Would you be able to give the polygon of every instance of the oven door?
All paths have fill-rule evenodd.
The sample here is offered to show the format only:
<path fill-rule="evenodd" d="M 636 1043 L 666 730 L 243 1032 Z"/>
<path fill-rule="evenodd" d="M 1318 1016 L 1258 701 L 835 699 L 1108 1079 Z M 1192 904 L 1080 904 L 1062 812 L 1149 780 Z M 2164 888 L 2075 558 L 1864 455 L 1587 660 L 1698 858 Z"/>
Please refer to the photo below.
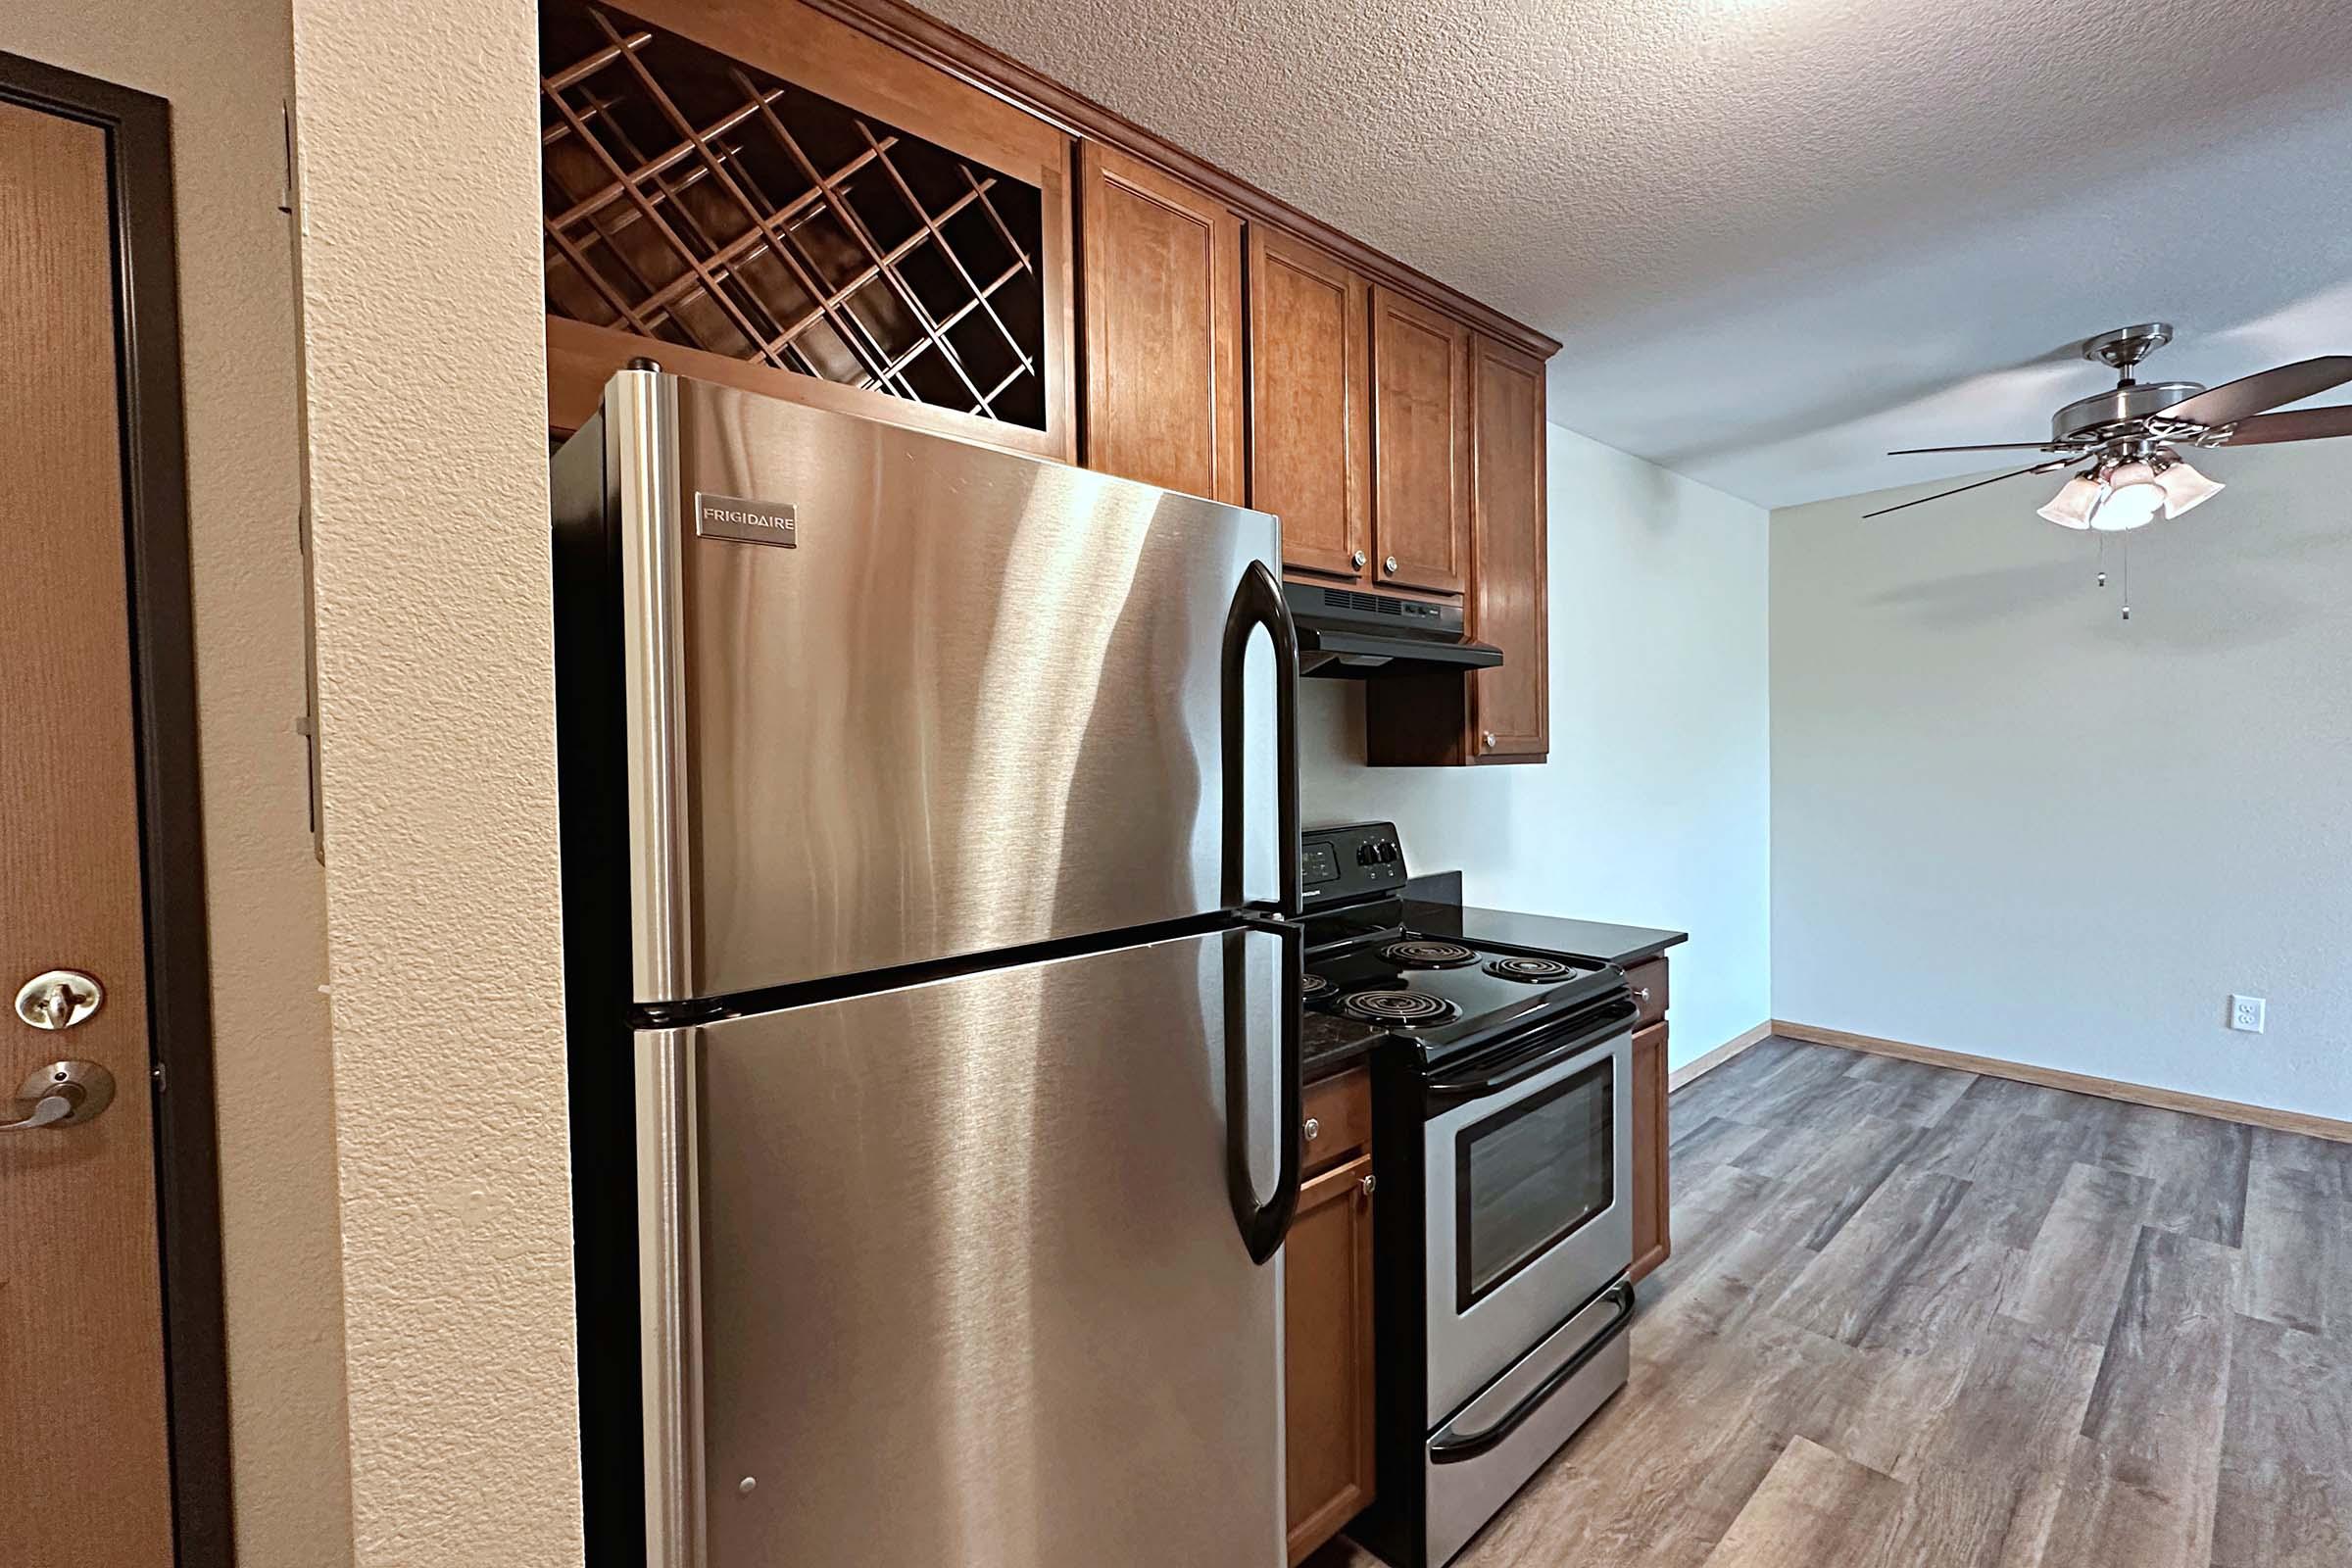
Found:
<path fill-rule="evenodd" d="M 1457 1067 L 1434 1069 L 1424 1088 L 1426 1285 L 1429 1360 L 1427 1426 L 1432 1430 L 1628 1270 L 1632 1259 L 1630 1054 L 1633 1007 L 1618 1000 L 1596 1013 L 1544 1027 Z"/>

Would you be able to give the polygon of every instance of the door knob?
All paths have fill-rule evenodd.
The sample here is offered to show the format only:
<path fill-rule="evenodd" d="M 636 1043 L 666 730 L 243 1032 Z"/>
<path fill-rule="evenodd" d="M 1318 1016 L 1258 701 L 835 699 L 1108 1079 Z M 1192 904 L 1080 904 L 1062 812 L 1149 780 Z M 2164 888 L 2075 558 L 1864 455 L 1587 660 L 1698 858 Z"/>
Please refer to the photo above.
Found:
<path fill-rule="evenodd" d="M 1386 557 L 1383 564 L 1384 569 L 1388 574 L 1393 575 L 1398 571 L 1399 565 L 1397 558 L 1394 554 Z"/>
<path fill-rule="evenodd" d="M 89 1061 L 62 1060 L 34 1070 L 18 1089 L 14 1103 L 8 1108 L 9 1120 L 0 1121 L 0 1132 L 25 1131 L 43 1127 L 72 1125 L 93 1119 L 107 1108 L 115 1095 L 115 1080 L 104 1066 Z"/>
<path fill-rule="evenodd" d="M 98 980 L 82 972 L 66 969 L 54 969 L 33 977 L 22 986 L 15 999 L 16 1012 L 24 1023 L 45 1030 L 64 1030 L 79 1024 L 98 1011 L 104 1001 L 104 991 Z"/>
<path fill-rule="evenodd" d="M 1360 550 L 1353 552 L 1351 558 L 1351 564 L 1358 571 L 1367 564 L 1368 559 L 1366 552 Z"/>

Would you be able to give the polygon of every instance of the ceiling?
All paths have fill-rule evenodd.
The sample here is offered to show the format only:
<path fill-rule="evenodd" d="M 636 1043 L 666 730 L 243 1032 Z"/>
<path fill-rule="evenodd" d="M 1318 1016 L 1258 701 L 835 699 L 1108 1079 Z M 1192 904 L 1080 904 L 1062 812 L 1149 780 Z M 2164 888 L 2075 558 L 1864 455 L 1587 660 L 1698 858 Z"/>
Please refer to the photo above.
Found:
<path fill-rule="evenodd" d="M 2111 383 L 2066 346 L 2105 327 L 2166 318 L 2181 329 L 2149 373 L 2211 382 L 2352 343 L 2352 7 L 2337 0 L 1983 0 L 1961 7 L 1883 0 L 922 0 L 928 10 L 1299 207 L 1562 340 L 1550 380 L 1554 420 L 1762 505 L 1785 505 L 1985 468 L 1985 459 L 1886 459 L 1887 447 L 2036 438 L 2056 406 Z"/>

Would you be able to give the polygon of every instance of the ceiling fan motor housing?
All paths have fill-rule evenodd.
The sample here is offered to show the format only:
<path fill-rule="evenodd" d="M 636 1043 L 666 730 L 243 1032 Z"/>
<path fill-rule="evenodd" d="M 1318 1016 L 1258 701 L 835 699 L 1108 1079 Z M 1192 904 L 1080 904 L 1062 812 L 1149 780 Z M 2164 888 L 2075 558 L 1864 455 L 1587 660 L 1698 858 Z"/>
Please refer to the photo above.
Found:
<path fill-rule="evenodd" d="M 2052 442 L 2095 444 L 2112 436 L 2143 434 L 2137 423 L 2207 389 L 2200 383 L 2181 381 L 2155 381 L 2122 385 L 2076 401 L 2059 410 L 2052 418 Z"/>

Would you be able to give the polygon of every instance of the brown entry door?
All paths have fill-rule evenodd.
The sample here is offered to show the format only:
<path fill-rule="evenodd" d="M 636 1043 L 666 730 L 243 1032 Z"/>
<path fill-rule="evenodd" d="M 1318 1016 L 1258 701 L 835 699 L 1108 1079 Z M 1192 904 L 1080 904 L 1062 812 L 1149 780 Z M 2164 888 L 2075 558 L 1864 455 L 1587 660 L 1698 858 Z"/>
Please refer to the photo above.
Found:
<path fill-rule="evenodd" d="M 141 860 L 107 132 L 93 125 L 0 102 L 0 1561 L 57 1568 L 168 1568 L 173 1553 Z M 19 990 L 52 970 L 89 978 L 102 999 L 72 977 Z"/>

